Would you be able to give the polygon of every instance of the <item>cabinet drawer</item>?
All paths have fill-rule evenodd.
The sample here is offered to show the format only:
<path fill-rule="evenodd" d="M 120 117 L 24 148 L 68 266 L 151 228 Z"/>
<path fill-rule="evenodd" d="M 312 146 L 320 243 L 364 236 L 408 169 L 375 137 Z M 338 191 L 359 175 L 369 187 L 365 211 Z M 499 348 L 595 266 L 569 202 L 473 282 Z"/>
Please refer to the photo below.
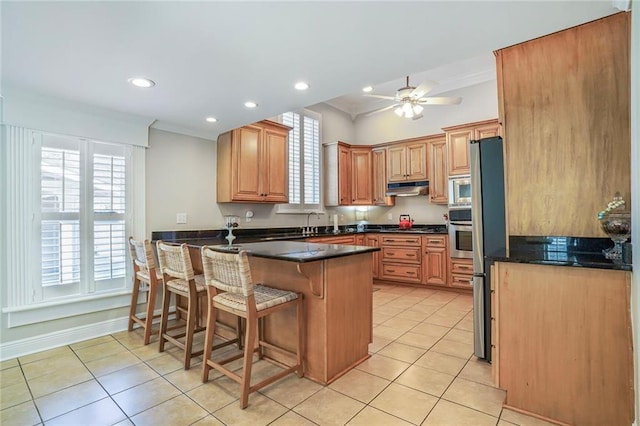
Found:
<path fill-rule="evenodd" d="M 347 236 L 345 237 L 316 237 L 310 238 L 306 241 L 310 242 L 328 244 L 354 245 L 355 245 L 355 236 Z"/>
<path fill-rule="evenodd" d="M 400 235 L 395 234 L 391 235 L 386 235 L 382 236 L 381 241 L 381 245 L 391 245 L 395 246 L 399 245 L 406 246 L 415 246 L 419 247 L 421 242 L 420 240 L 420 236 L 416 236 Z"/>
<path fill-rule="evenodd" d="M 472 285 L 470 281 L 472 279 L 472 275 L 468 274 L 458 274 L 452 273 L 451 276 L 451 286 L 458 287 L 468 288 L 471 289 Z"/>
<path fill-rule="evenodd" d="M 468 259 L 452 258 L 451 261 L 451 273 L 466 274 L 473 275 L 473 267 L 472 260 Z"/>
<path fill-rule="evenodd" d="M 421 251 L 419 247 L 414 248 L 412 247 L 383 247 L 381 251 L 383 260 L 388 260 L 397 262 L 410 263 L 420 263 L 420 257 Z"/>
<path fill-rule="evenodd" d="M 420 266 L 383 263 L 382 266 L 381 278 L 399 281 L 412 282 L 421 283 L 421 268 Z"/>
<path fill-rule="evenodd" d="M 447 236 L 443 235 L 444 236 L 435 236 L 423 237 L 424 239 L 424 245 L 427 247 L 446 247 L 446 242 Z"/>

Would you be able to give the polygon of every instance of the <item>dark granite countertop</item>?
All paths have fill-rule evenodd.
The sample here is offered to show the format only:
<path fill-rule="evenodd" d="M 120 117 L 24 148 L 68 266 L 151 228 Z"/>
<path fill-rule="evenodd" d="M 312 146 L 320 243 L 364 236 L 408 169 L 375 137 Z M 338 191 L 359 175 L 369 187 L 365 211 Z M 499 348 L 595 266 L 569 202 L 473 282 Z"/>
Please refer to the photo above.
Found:
<path fill-rule="evenodd" d="M 241 250 L 246 250 L 249 256 L 297 262 L 299 263 L 310 262 L 377 251 L 381 250 L 375 247 L 314 243 L 294 241 L 273 241 L 269 242 L 259 242 L 242 244 L 226 245 L 219 245 L 211 248 L 222 251 L 230 251 L 237 252 Z"/>
<path fill-rule="evenodd" d="M 619 263 L 615 263 L 605 257 L 601 250 L 613 247 L 613 242 L 607 238 L 587 238 L 548 236 L 544 237 L 538 236 L 511 236 L 510 241 L 510 252 L 508 257 L 503 254 L 495 255 L 487 254 L 486 258 L 495 261 L 561 266 L 593 268 L 632 271 L 630 254 Z"/>
<path fill-rule="evenodd" d="M 331 227 L 319 227 L 319 232 L 304 235 L 299 227 L 289 228 L 235 228 L 232 233 L 236 236 L 234 243 L 239 244 L 268 241 L 293 241 L 316 237 L 327 237 L 351 235 L 370 233 L 389 233 L 442 235 L 448 232 L 445 225 L 415 225 L 409 230 L 399 230 L 397 226 L 389 225 L 367 225 L 364 231 L 358 232 L 355 225 L 340 227 L 340 233 L 334 234 Z M 209 230 L 165 231 L 152 231 L 152 240 L 162 240 L 168 242 L 185 243 L 196 245 L 203 245 L 228 244 L 225 238 L 228 234 L 227 229 L 215 229 Z"/>

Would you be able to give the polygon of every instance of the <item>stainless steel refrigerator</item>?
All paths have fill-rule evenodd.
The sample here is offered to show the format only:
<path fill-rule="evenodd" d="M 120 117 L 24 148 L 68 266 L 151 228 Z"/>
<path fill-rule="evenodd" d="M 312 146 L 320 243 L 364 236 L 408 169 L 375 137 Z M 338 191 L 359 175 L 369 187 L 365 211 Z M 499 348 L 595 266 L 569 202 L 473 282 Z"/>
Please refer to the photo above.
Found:
<path fill-rule="evenodd" d="M 504 256 L 506 252 L 505 193 L 504 178 L 503 149 L 503 141 L 501 137 L 493 137 L 470 142 L 472 208 L 473 270 L 474 268 L 473 283 L 474 353 L 477 357 L 491 361 L 491 294 L 490 285 L 491 281 L 490 268 L 491 261 L 486 260 L 486 255 Z"/>

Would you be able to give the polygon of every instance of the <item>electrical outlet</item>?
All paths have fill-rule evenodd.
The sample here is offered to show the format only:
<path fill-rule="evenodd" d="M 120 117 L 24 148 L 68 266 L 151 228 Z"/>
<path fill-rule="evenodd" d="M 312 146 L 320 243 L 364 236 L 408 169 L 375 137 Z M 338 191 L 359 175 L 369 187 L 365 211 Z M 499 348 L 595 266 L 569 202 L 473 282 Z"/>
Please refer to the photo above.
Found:
<path fill-rule="evenodd" d="M 388 213 L 387 217 L 389 221 L 390 220 L 393 220 L 393 215 L 392 213 Z"/>
<path fill-rule="evenodd" d="M 176 223 L 179 224 L 186 224 L 187 222 L 187 213 L 177 213 L 176 216 Z"/>

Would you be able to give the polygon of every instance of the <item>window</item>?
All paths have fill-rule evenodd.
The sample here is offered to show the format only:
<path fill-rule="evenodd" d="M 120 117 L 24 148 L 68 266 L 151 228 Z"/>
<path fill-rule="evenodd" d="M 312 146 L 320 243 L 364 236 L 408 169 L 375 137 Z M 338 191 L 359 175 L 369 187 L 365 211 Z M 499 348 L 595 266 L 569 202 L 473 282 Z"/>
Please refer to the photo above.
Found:
<path fill-rule="evenodd" d="M 278 212 L 283 213 L 298 213 L 314 211 L 318 212 L 322 210 L 321 200 L 320 165 L 320 115 L 311 111 L 305 110 L 301 112 L 288 112 L 282 115 L 282 123 L 293 128 L 289 134 L 289 204 L 279 205 Z"/>
<path fill-rule="evenodd" d="M 40 289 L 39 302 L 63 296 L 78 296 L 126 288 L 126 252 L 127 248 L 125 218 L 127 203 L 126 179 L 128 147 L 44 134 L 40 151 Z"/>

